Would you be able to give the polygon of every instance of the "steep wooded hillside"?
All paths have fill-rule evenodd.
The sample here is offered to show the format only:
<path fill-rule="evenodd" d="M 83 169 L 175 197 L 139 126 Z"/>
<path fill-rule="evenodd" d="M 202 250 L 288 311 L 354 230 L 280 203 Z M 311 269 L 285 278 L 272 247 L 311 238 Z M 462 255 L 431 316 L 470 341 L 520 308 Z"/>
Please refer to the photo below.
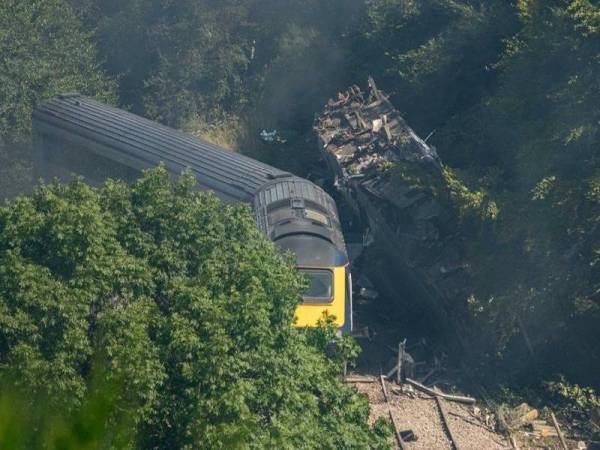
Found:
<path fill-rule="evenodd" d="M 314 146 L 305 140 L 315 115 L 330 96 L 352 84 L 362 84 L 371 73 L 413 129 L 435 147 L 467 199 L 484 198 L 498 206 L 493 218 L 480 213 L 478 203 L 454 205 L 465 212 L 460 226 L 473 281 L 471 292 L 459 301 L 477 348 L 469 364 L 506 382 L 564 379 L 553 390 L 586 406 L 597 404 L 598 398 L 572 384 L 598 387 L 600 360 L 600 291 L 598 265 L 600 181 L 598 146 L 600 90 L 600 6 L 596 0 L 311 0 L 183 1 L 137 0 L 128 2 L 91 0 L 9 1 L 0 3 L 0 140 L 0 188 L 4 197 L 13 195 L 31 182 L 27 152 L 29 113 L 33 104 L 59 91 L 78 90 L 113 101 L 123 107 L 220 142 L 301 175 L 319 173 Z M 262 129 L 278 129 L 281 144 L 260 142 L 258 135 Z"/>

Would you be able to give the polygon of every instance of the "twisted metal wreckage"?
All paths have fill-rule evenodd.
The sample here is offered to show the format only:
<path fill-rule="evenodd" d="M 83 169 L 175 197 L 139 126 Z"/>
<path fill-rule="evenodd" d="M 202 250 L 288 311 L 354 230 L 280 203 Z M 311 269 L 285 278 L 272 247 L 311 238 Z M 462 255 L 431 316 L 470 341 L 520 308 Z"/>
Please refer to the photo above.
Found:
<path fill-rule="evenodd" d="M 399 270 L 418 293 L 419 301 L 424 301 L 433 314 L 437 325 L 455 334 L 463 347 L 465 335 L 453 318 L 460 308 L 465 307 L 470 277 L 464 260 L 463 249 L 455 214 L 435 197 L 432 192 L 410 181 L 394 175 L 393 167 L 401 165 L 417 173 L 424 173 L 445 185 L 442 165 L 435 148 L 430 146 L 412 130 L 391 103 L 386 95 L 378 90 L 373 79 L 369 78 L 366 95 L 355 85 L 328 102 L 322 114 L 315 119 L 314 128 L 321 152 L 327 161 L 331 172 L 335 174 L 334 184 L 354 213 L 367 226 L 390 261 L 390 270 Z"/>

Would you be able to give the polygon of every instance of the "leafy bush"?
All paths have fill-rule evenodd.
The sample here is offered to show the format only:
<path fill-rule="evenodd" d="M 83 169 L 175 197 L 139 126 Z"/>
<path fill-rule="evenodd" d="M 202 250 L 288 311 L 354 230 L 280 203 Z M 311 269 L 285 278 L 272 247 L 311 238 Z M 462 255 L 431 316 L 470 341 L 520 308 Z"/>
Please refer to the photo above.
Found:
<path fill-rule="evenodd" d="M 600 398 L 592 388 L 580 386 L 576 384 L 572 384 L 568 382 L 563 377 L 558 381 L 546 382 L 547 389 L 551 392 L 561 397 L 564 401 L 572 403 L 585 410 L 600 408 Z"/>
<path fill-rule="evenodd" d="M 116 422 L 116 412 L 125 413 L 136 431 L 137 446 L 147 448 L 385 448 L 385 439 L 367 427 L 368 401 L 337 381 L 342 367 L 327 360 L 320 345 L 328 329 L 304 334 L 290 327 L 302 282 L 290 261 L 282 261 L 271 242 L 261 236 L 247 207 L 224 205 L 211 194 L 196 192 L 192 175 L 185 175 L 177 182 L 171 182 L 164 168 L 152 170 L 131 187 L 119 181 L 108 181 L 100 190 L 90 188 L 79 179 L 68 185 L 54 184 L 39 186 L 30 197 L 21 197 L 0 209 L 0 374 L 14 381 L 16 387 L 47 398 L 48 408 L 78 414 L 93 393 L 92 382 L 94 361 L 104 368 L 103 381 L 118 388 L 113 399 L 117 406 L 108 416 L 109 423 Z"/>
<path fill-rule="evenodd" d="M 88 31 L 86 31 L 65 0 L 3 0 L 0 4 L 0 199 L 11 198 L 20 193 L 30 191 L 32 183 L 30 133 L 32 111 L 38 103 L 60 93 L 78 91 L 110 102 L 114 101 L 116 84 L 103 73 Z"/>
<path fill-rule="evenodd" d="M 27 392 L 25 387 L 15 390 L 15 381 L 5 377 L 0 385 L 0 447 L 4 449 L 19 450 L 26 450 L 39 448 L 69 450 L 124 448 L 134 447 L 135 427 L 128 415 L 127 409 L 121 407 L 118 401 L 120 386 L 105 380 L 105 373 L 99 364 L 91 377 L 86 395 L 80 407 L 73 410 L 55 409 L 54 401 L 44 394 Z"/>

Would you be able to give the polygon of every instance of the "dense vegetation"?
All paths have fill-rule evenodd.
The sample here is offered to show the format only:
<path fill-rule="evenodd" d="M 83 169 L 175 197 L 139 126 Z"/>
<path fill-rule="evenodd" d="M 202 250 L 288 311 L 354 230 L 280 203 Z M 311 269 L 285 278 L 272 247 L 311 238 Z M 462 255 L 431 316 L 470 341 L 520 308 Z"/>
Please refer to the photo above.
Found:
<path fill-rule="evenodd" d="M 68 426 L 51 429 L 57 417 L 41 415 L 49 428 L 48 443 L 53 449 L 58 439 L 84 439 L 81 445 L 109 425 L 118 427 L 109 435 L 99 433 L 119 447 L 135 443 L 144 448 L 384 448 L 387 442 L 367 427 L 368 403 L 339 381 L 342 365 L 324 357 L 325 345 L 335 332 L 327 327 L 303 334 L 290 327 L 302 282 L 290 261 L 284 263 L 272 244 L 260 235 L 246 206 L 224 206 L 214 196 L 194 191 L 194 176 L 185 176 L 173 184 L 163 168 L 148 173 L 133 186 L 110 181 L 97 191 L 78 180 L 69 185 L 48 184 L 0 209 L 0 375 L 31 401 L 50 410 L 63 412 L 65 424 L 81 422 L 83 430 L 73 438 Z M 0 435 L 0 446 L 10 449 L 15 442 L 22 448 L 36 447 L 44 433 L 18 433 L 3 424 L 24 420 L 4 412 Z"/>
<path fill-rule="evenodd" d="M 481 357 L 487 354 L 485 364 L 498 363 L 503 370 L 537 378 L 563 372 L 585 383 L 597 384 L 600 355 L 598 276 L 598 121 L 600 36 L 598 26 L 600 7 L 588 0 L 566 1 L 526 1 L 513 2 L 477 1 L 372 1 L 367 36 L 371 48 L 384 47 L 385 82 L 396 94 L 396 102 L 422 134 L 437 130 L 432 139 L 442 158 L 480 195 L 493 200 L 497 211 L 492 215 L 474 214 L 487 219 L 463 223 L 462 232 L 468 237 L 467 258 L 476 282 L 469 302 Z M 472 209 L 486 206 L 487 202 L 473 202 Z"/>
<path fill-rule="evenodd" d="M 600 116 L 600 6 L 596 0 L 233 0 L 136 1 L 63 0 L 18 2 L 11 0 L 0 3 L 1 132 L 0 170 L 21 165 L 26 176 L 26 145 L 31 105 L 59 91 L 76 89 L 111 100 L 136 112 L 237 147 L 250 154 L 305 174 L 314 154 L 304 138 L 315 113 L 330 95 L 352 83 L 361 83 L 371 73 L 421 135 L 436 131 L 431 138 L 444 162 L 474 192 L 473 199 L 487 198 L 495 203 L 495 214 L 477 214 L 484 201 L 455 205 L 471 210 L 461 229 L 467 239 L 467 255 L 475 281 L 469 302 L 471 316 L 465 319 L 472 328 L 477 355 L 487 369 L 497 364 L 496 374 L 506 374 L 507 369 L 548 379 L 561 372 L 572 381 L 597 387 L 600 362 L 600 290 L 598 269 L 600 208 L 599 124 Z M 263 128 L 286 129 L 289 144 L 276 149 L 261 147 L 253 138 Z M 5 195 L 16 184 L 0 179 Z"/>
<path fill-rule="evenodd" d="M 29 149 L 26 143 L 30 127 L 33 108 L 37 103 L 60 92 L 80 91 L 109 102 L 114 101 L 115 84 L 103 71 L 94 45 L 90 40 L 91 32 L 85 30 L 74 12 L 64 0 L 5 0 L 0 6 L 0 188 L 3 196 L 17 194 L 28 186 Z"/>

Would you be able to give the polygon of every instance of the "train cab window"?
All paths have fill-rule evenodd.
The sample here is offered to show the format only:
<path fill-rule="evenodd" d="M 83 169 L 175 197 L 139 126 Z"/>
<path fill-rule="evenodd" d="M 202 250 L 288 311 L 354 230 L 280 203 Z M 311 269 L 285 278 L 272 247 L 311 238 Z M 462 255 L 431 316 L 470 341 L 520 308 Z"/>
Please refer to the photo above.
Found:
<path fill-rule="evenodd" d="M 286 235 L 276 240 L 275 243 L 283 255 L 288 251 L 294 254 L 297 266 L 302 267 L 332 267 L 343 266 L 348 263 L 347 256 L 328 240 L 313 235 L 299 234 L 294 234 L 290 235 Z"/>
<path fill-rule="evenodd" d="M 302 297 L 305 303 L 311 303 L 315 304 L 330 303 L 333 299 L 333 279 L 332 272 L 328 270 L 304 269 L 298 269 L 307 277 L 308 285 L 302 293 Z"/>

